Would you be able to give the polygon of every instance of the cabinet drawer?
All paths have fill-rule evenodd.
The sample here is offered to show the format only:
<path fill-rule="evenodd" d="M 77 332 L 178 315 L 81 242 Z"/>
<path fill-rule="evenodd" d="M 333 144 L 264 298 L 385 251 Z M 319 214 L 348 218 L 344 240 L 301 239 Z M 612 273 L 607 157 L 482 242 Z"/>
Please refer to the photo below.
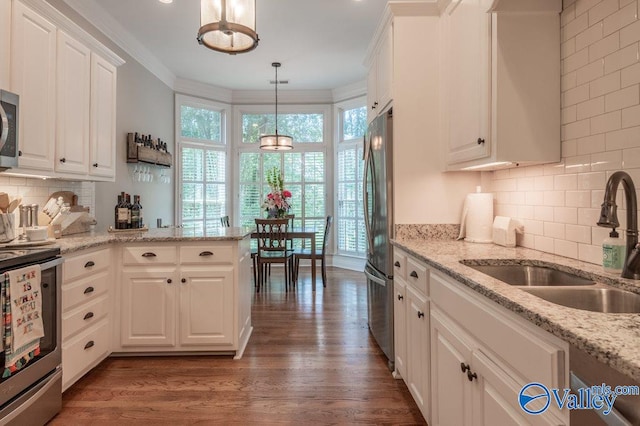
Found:
<path fill-rule="evenodd" d="M 107 356 L 109 352 L 109 332 L 108 321 L 105 319 L 62 346 L 63 383 L 67 383 L 84 374 L 86 370 L 96 364 Z"/>
<path fill-rule="evenodd" d="M 175 246 L 147 246 L 143 247 L 123 247 L 123 265 L 175 265 L 177 259 Z"/>
<path fill-rule="evenodd" d="M 408 284 L 423 294 L 421 295 L 428 296 L 428 275 L 427 268 L 422 264 L 418 262 L 410 257 L 407 257 L 406 262 L 406 280 Z"/>
<path fill-rule="evenodd" d="M 407 257 L 405 253 L 394 248 L 393 260 L 394 268 L 394 277 L 398 277 L 404 280 L 406 279 L 406 265 Z"/>
<path fill-rule="evenodd" d="M 111 264 L 111 249 L 104 249 L 93 252 L 67 258 L 66 257 L 63 265 L 63 282 L 68 282 L 73 280 L 96 272 L 108 268 Z"/>
<path fill-rule="evenodd" d="M 85 305 L 80 306 L 78 309 L 71 311 L 62 315 L 62 336 L 63 342 L 69 337 L 85 328 L 87 328 L 96 323 L 106 315 L 107 315 L 109 308 L 108 304 L 109 298 L 105 295 Z"/>
<path fill-rule="evenodd" d="M 463 288 L 463 284 L 452 281 L 436 273 L 432 273 L 430 285 L 431 300 L 451 317 L 455 319 L 484 346 L 478 350 L 502 359 L 521 376 L 527 380 L 540 382 L 549 387 L 563 388 L 564 382 L 564 350 L 539 337 L 542 331 L 516 317 L 511 312 L 505 311 L 499 305 L 493 306 L 493 302 L 479 300 L 480 295 L 471 294 Z"/>
<path fill-rule="evenodd" d="M 94 300 L 101 295 L 107 292 L 111 283 L 109 279 L 109 271 L 104 271 L 94 275 L 78 280 L 70 284 L 64 284 L 62 287 L 62 310 L 65 312 L 81 304 Z"/>
<path fill-rule="evenodd" d="M 234 253 L 234 247 L 226 245 L 213 245 L 205 246 L 186 246 L 180 247 L 180 265 L 191 264 L 214 264 L 233 263 Z"/>

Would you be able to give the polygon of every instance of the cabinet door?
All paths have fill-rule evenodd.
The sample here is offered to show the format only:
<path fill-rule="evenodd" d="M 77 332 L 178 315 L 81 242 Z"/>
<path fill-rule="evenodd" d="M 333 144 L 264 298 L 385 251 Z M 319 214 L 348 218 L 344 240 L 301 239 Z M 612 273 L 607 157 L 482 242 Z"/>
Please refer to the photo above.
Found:
<path fill-rule="evenodd" d="M 490 14 L 486 12 L 488 7 L 485 0 L 454 0 L 445 13 L 448 63 L 447 71 L 449 108 L 449 145 L 448 160 L 449 164 L 487 157 L 490 153 L 489 116 L 490 104 Z"/>
<path fill-rule="evenodd" d="M 469 383 L 466 373 L 462 371 L 461 365 L 467 366 L 471 361 L 471 348 L 464 338 L 464 334 L 459 328 L 452 325 L 450 321 L 441 312 L 434 308 L 431 312 L 431 373 L 432 415 L 430 424 L 435 426 L 442 425 L 470 425 L 472 420 L 472 388 Z"/>
<path fill-rule="evenodd" d="M 551 407 L 543 413 L 538 415 L 529 415 L 522 411 L 518 404 L 519 393 L 525 381 L 513 377 L 495 361 L 478 351 L 474 351 L 472 360 L 473 370 L 478 376 L 473 385 L 473 424 L 478 426 L 491 425 L 521 425 L 525 424 L 540 425 L 556 425 L 566 423 L 555 415 L 555 411 Z"/>
<path fill-rule="evenodd" d="M 89 138 L 90 113 L 89 106 L 91 52 L 89 48 L 72 38 L 62 31 L 58 31 L 57 41 L 57 77 L 56 140 L 55 171 L 63 173 L 87 174 L 88 170 L 89 152 L 88 142 Z"/>
<path fill-rule="evenodd" d="M 14 1 L 12 17 L 11 58 L 11 90 L 20 96 L 19 149 L 21 153 L 18 166 L 26 168 L 52 171 L 55 141 L 55 119 L 56 33 L 56 27 L 51 23 L 26 7 L 18 1 Z"/>
<path fill-rule="evenodd" d="M 121 312 L 121 346 L 160 346 L 165 350 L 176 345 L 175 331 L 176 327 L 175 321 L 176 315 L 176 292 L 178 283 L 175 278 L 175 270 L 151 270 L 140 268 L 141 270 L 133 272 L 126 272 L 122 273 Z"/>
<path fill-rule="evenodd" d="M 233 267 L 215 267 L 205 271 L 184 269 L 181 270 L 179 315 L 180 345 L 210 345 L 223 344 L 228 345 L 234 343 L 234 300 Z"/>
<path fill-rule="evenodd" d="M 406 368 L 407 345 L 406 309 L 407 300 L 406 295 L 406 285 L 401 279 L 394 279 L 394 342 L 395 364 L 395 370 L 406 382 L 407 378 L 406 374 L 407 372 Z"/>
<path fill-rule="evenodd" d="M 377 116 L 379 109 L 377 109 L 377 96 L 376 92 L 377 78 L 377 59 L 374 58 L 373 62 L 371 66 L 367 75 L 367 123 L 371 122 Z"/>
<path fill-rule="evenodd" d="M 429 418 L 428 414 L 429 406 L 430 353 L 429 328 L 429 314 L 427 300 L 410 286 L 406 286 L 407 303 L 406 307 L 407 347 L 407 358 L 406 362 L 407 370 L 407 385 L 416 402 L 425 418 Z"/>
<path fill-rule="evenodd" d="M 376 64 L 376 96 L 378 104 L 377 107 L 377 113 L 381 113 L 392 99 L 393 71 L 393 38 L 392 34 L 393 24 L 386 28 L 380 41 Z"/>
<path fill-rule="evenodd" d="M 117 72 L 114 66 L 96 54 L 91 54 L 91 95 L 90 158 L 89 173 L 94 176 L 113 178 L 115 174 L 116 148 L 116 88 Z"/>

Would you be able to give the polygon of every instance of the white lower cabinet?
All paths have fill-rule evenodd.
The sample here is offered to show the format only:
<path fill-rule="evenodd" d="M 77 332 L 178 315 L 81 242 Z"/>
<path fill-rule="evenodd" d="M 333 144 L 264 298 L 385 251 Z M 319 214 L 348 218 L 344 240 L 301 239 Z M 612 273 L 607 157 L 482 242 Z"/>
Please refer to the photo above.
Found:
<path fill-rule="evenodd" d="M 250 281 L 240 281 L 239 278 L 248 276 L 248 271 L 241 271 L 251 266 L 244 258 L 249 256 L 248 243 L 243 242 L 166 244 L 146 245 L 122 247 L 123 271 L 121 277 L 120 299 L 121 303 L 119 352 L 225 351 L 241 353 L 251 331 L 250 312 L 250 292 L 242 291 L 241 286 L 250 286 Z"/>
<path fill-rule="evenodd" d="M 111 313 L 113 272 L 111 266 L 112 248 L 93 250 L 86 250 L 64 257 L 63 269 L 62 298 L 62 344 L 63 390 L 65 390 L 110 354 L 110 331 L 112 323 Z"/>
<path fill-rule="evenodd" d="M 394 332 L 395 374 L 403 379 L 424 417 L 429 420 L 430 400 L 430 371 L 429 366 L 430 360 L 428 278 L 427 268 L 419 262 L 411 258 L 401 250 L 394 249 L 394 260 L 395 270 L 394 275 Z"/>
<path fill-rule="evenodd" d="M 551 405 L 548 410 L 538 415 L 529 415 L 522 410 L 518 403 L 520 390 L 527 384 L 533 382 L 543 383 L 548 389 L 568 387 L 567 361 L 565 357 L 569 348 L 565 343 L 530 324 L 498 306 L 493 306 L 480 295 L 462 287 L 459 283 L 431 270 L 430 280 L 431 310 L 431 376 L 432 412 L 431 425 L 557 425 L 569 423 L 568 414 Z"/>
<path fill-rule="evenodd" d="M 519 393 L 523 386 L 532 382 L 542 383 L 550 389 L 568 387 L 568 345 L 560 340 L 456 281 L 431 268 L 398 248 L 394 250 L 395 273 L 394 278 L 395 359 L 396 377 L 402 377 L 424 417 L 430 425 L 552 425 L 569 424 L 568 412 L 552 406 L 541 415 L 528 415 L 518 406 Z"/>

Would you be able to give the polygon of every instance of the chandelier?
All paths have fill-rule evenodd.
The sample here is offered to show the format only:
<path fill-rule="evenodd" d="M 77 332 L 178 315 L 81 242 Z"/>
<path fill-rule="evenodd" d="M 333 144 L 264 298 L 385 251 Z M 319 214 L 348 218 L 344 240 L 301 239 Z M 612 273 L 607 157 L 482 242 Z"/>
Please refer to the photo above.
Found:
<path fill-rule="evenodd" d="M 282 65 L 278 62 L 273 62 L 272 65 L 275 69 L 275 133 L 271 135 L 264 135 L 260 136 L 260 149 L 269 150 L 289 150 L 293 149 L 293 138 L 290 136 L 278 134 L 278 94 L 277 90 L 278 84 L 278 75 L 277 70 Z"/>
<path fill-rule="evenodd" d="M 256 48 L 259 41 L 258 35 L 255 30 L 256 22 L 255 0 L 201 0 L 201 26 L 198 32 L 197 39 L 200 44 L 217 51 L 232 54 L 248 52 Z"/>

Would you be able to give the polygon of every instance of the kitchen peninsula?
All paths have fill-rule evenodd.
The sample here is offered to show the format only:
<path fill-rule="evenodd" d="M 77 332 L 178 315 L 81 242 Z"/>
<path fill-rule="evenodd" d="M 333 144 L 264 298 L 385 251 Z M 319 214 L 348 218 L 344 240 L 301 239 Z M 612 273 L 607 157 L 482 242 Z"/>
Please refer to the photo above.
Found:
<path fill-rule="evenodd" d="M 110 354 L 174 354 L 178 353 L 223 354 L 240 358 L 251 334 L 251 281 L 250 228 L 224 228 L 203 234 L 180 228 L 161 228 L 142 232 L 82 234 L 57 240 L 64 258 L 62 296 L 63 387 L 65 390 Z"/>

